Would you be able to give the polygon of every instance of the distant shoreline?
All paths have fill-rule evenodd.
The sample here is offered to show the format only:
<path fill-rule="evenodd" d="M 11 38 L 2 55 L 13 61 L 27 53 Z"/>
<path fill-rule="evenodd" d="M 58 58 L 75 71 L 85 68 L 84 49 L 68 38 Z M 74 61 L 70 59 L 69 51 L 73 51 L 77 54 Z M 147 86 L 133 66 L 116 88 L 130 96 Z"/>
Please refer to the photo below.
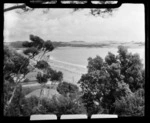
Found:
<path fill-rule="evenodd" d="M 92 42 L 78 41 L 74 41 L 66 42 L 58 41 L 60 42 L 56 41 L 52 41 L 52 45 L 53 44 L 55 48 L 60 47 L 79 47 L 94 48 L 101 48 L 114 47 L 118 47 L 120 45 L 125 46 L 129 48 L 137 48 L 145 46 L 145 42 L 133 42 L 135 41 L 128 42 L 110 41 L 96 42 Z M 24 42 L 22 41 L 16 41 L 14 42 L 4 42 L 5 45 L 8 45 L 15 48 L 23 48 L 22 43 Z"/>

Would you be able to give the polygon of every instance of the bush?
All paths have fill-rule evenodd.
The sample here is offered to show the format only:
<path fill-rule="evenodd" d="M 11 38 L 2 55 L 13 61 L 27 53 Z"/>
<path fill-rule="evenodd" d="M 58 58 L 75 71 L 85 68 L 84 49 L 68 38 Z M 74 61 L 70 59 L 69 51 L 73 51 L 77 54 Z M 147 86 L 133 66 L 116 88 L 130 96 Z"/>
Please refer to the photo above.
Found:
<path fill-rule="evenodd" d="M 38 106 L 39 98 L 35 96 L 33 96 L 29 98 L 24 98 L 26 99 L 22 100 L 22 112 L 23 116 L 29 116 L 33 114 L 37 114 L 38 112 Z"/>
<path fill-rule="evenodd" d="M 86 113 L 86 111 L 83 105 L 82 104 L 78 104 L 78 103 L 74 101 L 69 98 L 63 97 L 63 96 L 59 98 L 56 98 L 55 96 L 51 99 L 53 100 L 48 100 L 46 99 L 42 100 L 42 103 L 43 109 L 46 109 L 46 113 L 50 114 L 48 113 L 57 114 L 55 115 L 59 116 L 63 114 L 81 114 Z"/>
<path fill-rule="evenodd" d="M 14 97 L 11 102 L 10 105 L 7 105 L 7 103 L 5 103 L 4 108 L 4 116 L 22 116 L 21 104 L 23 99 L 24 99 L 24 95 L 20 92 L 22 92 L 22 87 L 20 86 L 18 86 L 16 92 L 15 91 Z M 7 96 L 5 95 L 4 95 L 5 97 Z"/>
<path fill-rule="evenodd" d="M 28 48 L 23 51 L 24 54 L 29 56 L 33 57 L 39 53 L 38 49 L 33 47 L 29 48 Z"/>
<path fill-rule="evenodd" d="M 47 61 L 41 60 L 40 61 L 39 60 L 35 66 L 36 67 L 39 69 L 45 69 L 51 66 L 46 62 Z"/>
<path fill-rule="evenodd" d="M 30 82 L 30 79 L 26 78 L 26 80 L 25 78 L 23 82 L 26 82 L 24 83 L 29 82 Z"/>
<path fill-rule="evenodd" d="M 125 97 L 121 97 L 121 99 L 117 100 L 116 101 L 114 104 L 115 108 L 115 112 L 114 113 L 119 115 L 122 116 L 144 116 L 144 106 L 145 108 L 144 103 L 144 98 L 143 96 L 139 96 L 139 95 L 134 93 L 133 95 L 129 95 Z"/>
<path fill-rule="evenodd" d="M 86 113 L 86 111 L 84 107 L 80 102 L 80 104 L 74 101 L 69 98 L 63 97 L 63 96 L 58 98 L 57 99 L 54 95 L 52 99 L 43 98 L 41 99 L 40 100 L 41 103 L 39 105 L 38 101 L 39 103 L 39 98 L 34 96 L 32 96 L 32 97 L 24 99 L 23 101 L 22 99 L 21 108 L 21 112 L 23 116 L 29 116 L 33 114 L 55 114 L 59 116 L 63 114 L 82 114 Z"/>
<path fill-rule="evenodd" d="M 48 78 L 47 74 L 43 74 L 39 72 L 38 71 L 36 78 L 38 81 L 38 83 L 43 84 L 45 84 L 47 82 Z"/>
<path fill-rule="evenodd" d="M 57 89 L 57 91 L 61 94 L 65 96 L 67 96 L 68 93 L 77 93 L 79 90 L 78 86 L 75 85 L 71 83 L 63 82 L 61 83 L 59 83 Z"/>
<path fill-rule="evenodd" d="M 53 70 L 53 69 L 49 67 L 47 70 L 47 74 L 51 81 L 62 81 L 63 77 L 63 73 L 60 71 Z"/>

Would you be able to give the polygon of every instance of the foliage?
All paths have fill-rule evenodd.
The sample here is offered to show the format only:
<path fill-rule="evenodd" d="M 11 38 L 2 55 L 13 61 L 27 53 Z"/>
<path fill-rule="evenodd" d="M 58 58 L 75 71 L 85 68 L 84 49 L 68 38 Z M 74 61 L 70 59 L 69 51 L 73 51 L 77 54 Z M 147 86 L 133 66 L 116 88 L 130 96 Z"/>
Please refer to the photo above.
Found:
<path fill-rule="evenodd" d="M 26 80 L 25 78 L 23 82 L 26 82 L 24 83 L 29 82 L 30 82 L 30 79 L 26 78 Z"/>
<path fill-rule="evenodd" d="M 51 41 L 49 40 L 47 41 L 45 41 L 43 45 L 43 46 L 45 49 L 45 50 L 50 52 L 51 51 L 55 48 L 54 47 Z"/>
<path fill-rule="evenodd" d="M 51 81 L 62 81 L 63 77 L 63 73 L 60 71 L 53 70 L 52 68 L 47 68 L 47 74 Z"/>
<path fill-rule="evenodd" d="M 51 41 L 45 41 L 39 37 L 38 36 L 30 35 L 30 42 L 27 41 L 23 43 L 23 46 L 27 48 L 23 51 L 24 54 L 28 56 L 28 57 L 22 55 L 18 53 L 14 50 L 6 46 L 4 46 L 4 65 L 3 69 L 4 77 L 4 115 L 9 116 L 27 116 L 31 114 L 37 113 L 41 113 L 45 112 L 45 111 L 44 107 L 40 107 L 41 102 L 40 99 L 35 98 L 31 98 L 31 100 L 25 99 L 24 94 L 30 93 L 31 89 L 27 89 L 22 91 L 22 89 L 18 90 L 21 80 L 21 79 L 25 78 L 25 75 L 33 70 L 34 70 L 35 67 L 42 70 L 37 74 L 37 76 L 36 77 L 39 83 L 45 86 L 45 85 L 48 80 L 49 79 L 53 81 L 61 81 L 63 77 L 63 76 L 62 72 L 58 71 L 58 72 L 50 68 L 50 66 L 46 61 L 42 60 L 38 61 L 36 65 L 34 66 L 30 65 L 31 61 L 35 60 L 35 56 L 39 55 L 42 51 L 43 52 L 42 57 L 47 52 L 52 51 L 54 48 Z M 37 104 L 36 102 L 38 102 L 38 106 Z M 33 69 L 30 68 L 32 67 Z"/>
<path fill-rule="evenodd" d="M 22 46 L 25 47 L 32 47 L 32 43 L 31 43 L 27 41 L 23 41 Z"/>
<path fill-rule="evenodd" d="M 139 89 L 141 90 L 139 90 L 132 95 L 124 96 L 126 97 L 121 97 L 121 99 L 117 99 L 114 104 L 115 106 L 115 112 L 113 112 L 121 116 L 144 116 L 144 108 L 145 108 L 144 104 L 145 106 L 144 101 L 145 103 L 144 99 L 144 95 L 140 93 L 143 93 L 143 90 Z"/>
<path fill-rule="evenodd" d="M 57 89 L 58 92 L 64 96 L 67 96 L 68 93 L 77 93 L 79 90 L 78 86 L 75 85 L 71 83 L 65 82 L 61 82 L 63 83 L 59 83 Z"/>
<path fill-rule="evenodd" d="M 41 49 L 43 47 L 44 41 L 44 40 L 37 36 L 31 34 L 30 36 L 30 40 L 32 41 L 29 43 L 33 45 L 31 46 L 38 48 L 36 49 Z"/>
<path fill-rule="evenodd" d="M 117 63 L 117 61 L 116 57 L 113 53 L 109 52 L 108 53 L 108 54 L 105 58 L 106 63 L 109 65 L 111 65 L 113 63 Z"/>
<path fill-rule="evenodd" d="M 16 89 L 14 96 L 15 95 L 10 105 L 7 105 L 7 101 L 6 104 L 4 106 L 4 115 L 7 116 L 22 116 L 21 111 L 21 101 L 23 100 L 24 96 L 21 92 L 22 92 L 22 88 L 21 85 L 17 87 L 17 91 Z M 9 92 L 11 91 L 7 88 L 5 88 L 6 86 L 3 88 L 10 91 Z M 6 99 L 6 95 L 4 95 L 5 97 Z M 8 85 L 9 87 L 11 86 L 9 85 Z M 9 96 L 8 93 L 7 96 Z"/>
<path fill-rule="evenodd" d="M 143 87 L 144 81 L 144 73 L 142 70 L 142 64 L 138 54 L 134 54 L 128 53 L 128 49 L 122 46 L 118 46 L 118 55 L 115 56 L 115 55 L 109 52 L 107 56 L 105 57 L 105 61 L 99 56 L 94 57 L 96 58 L 89 58 L 88 60 L 88 64 L 87 69 L 88 67 L 88 72 L 87 74 L 83 74 L 81 78 L 78 83 L 79 83 L 81 88 L 82 88 L 83 94 L 82 98 L 84 104 L 87 109 L 88 114 L 94 113 L 103 112 L 102 109 L 103 110 L 108 113 L 113 113 L 115 108 L 113 104 L 115 103 L 116 99 L 121 99 L 127 96 L 129 96 L 133 93 L 139 89 Z"/>
<path fill-rule="evenodd" d="M 29 63 L 29 59 L 16 52 L 15 50 L 10 48 L 11 47 L 4 46 L 4 65 L 3 70 L 4 76 L 3 80 L 4 78 L 3 84 L 4 82 L 4 115 L 11 116 L 12 114 L 12 116 L 16 115 L 16 116 L 20 115 L 20 111 L 19 107 L 20 101 L 21 100 L 23 96 L 21 92 L 21 90 L 20 83 L 22 79 L 29 71 L 28 67 Z"/>
<path fill-rule="evenodd" d="M 33 96 L 29 98 L 24 98 L 22 101 L 22 112 L 23 116 L 29 116 L 33 114 L 36 114 L 38 110 L 38 106 L 39 98 L 35 96 Z"/>
<path fill-rule="evenodd" d="M 22 74 L 30 72 L 28 71 L 29 59 L 25 57 L 18 53 L 6 46 L 4 46 L 4 67 L 3 71 L 5 76 L 7 73 L 10 73 L 19 74 L 17 73 Z"/>
<path fill-rule="evenodd" d="M 36 49 L 38 48 L 30 47 L 32 48 L 28 48 L 22 52 L 25 53 L 23 54 L 30 56 L 31 58 L 38 54 L 40 52 Z"/>
<path fill-rule="evenodd" d="M 47 61 L 41 60 L 40 61 L 39 60 L 35 66 L 36 68 L 41 69 L 45 69 L 51 66 L 46 62 Z"/>
<path fill-rule="evenodd" d="M 24 116 L 29 116 L 33 114 L 55 114 L 59 116 L 63 114 L 77 114 L 86 113 L 86 111 L 83 105 L 75 102 L 69 98 L 62 97 L 60 98 L 56 98 L 55 96 L 50 100 L 46 98 L 39 99 L 39 98 L 35 96 L 33 96 L 29 98 L 23 98 L 21 101 L 18 109 L 20 110 L 20 117 L 21 115 Z M 41 103 L 39 106 L 39 100 L 41 101 Z M 13 117 L 12 113 L 10 116 L 12 115 Z"/>
<path fill-rule="evenodd" d="M 45 83 L 46 83 L 48 78 L 47 74 L 43 74 L 40 72 L 38 72 L 37 77 L 36 77 L 38 81 L 40 84 Z"/>
<path fill-rule="evenodd" d="M 88 67 L 88 72 L 91 72 L 97 70 L 101 70 L 101 68 L 103 65 L 103 59 L 99 56 L 95 56 L 97 57 L 93 59 L 91 58 L 92 57 L 88 58 L 88 64 L 87 69 Z"/>
<path fill-rule="evenodd" d="M 143 83 L 142 70 L 143 64 L 142 66 L 141 60 L 139 54 L 134 54 L 128 53 L 127 49 L 125 47 L 121 46 L 119 46 L 118 49 L 118 54 L 119 52 L 118 58 L 120 62 L 121 70 L 122 75 L 124 75 L 124 81 L 129 84 L 130 89 L 134 92 L 140 88 L 141 88 Z"/>

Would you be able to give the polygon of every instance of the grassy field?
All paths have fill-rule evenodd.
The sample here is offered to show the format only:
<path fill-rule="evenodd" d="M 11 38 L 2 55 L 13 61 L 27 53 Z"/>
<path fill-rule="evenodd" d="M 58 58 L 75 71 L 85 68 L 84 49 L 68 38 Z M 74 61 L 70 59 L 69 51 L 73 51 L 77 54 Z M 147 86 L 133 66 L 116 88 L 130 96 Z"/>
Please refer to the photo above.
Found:
<path fill-rule="evenodd" d="M 24 95 L 26 95 L 34 91 L 42 88 L 40 84 L 39 85 L 29 86 L 22 86 L 22 91 Z M 48 84 L 44 87 L 50 89 L 55 89 L 56 91 L 57 85 L 58 84 Z"/>

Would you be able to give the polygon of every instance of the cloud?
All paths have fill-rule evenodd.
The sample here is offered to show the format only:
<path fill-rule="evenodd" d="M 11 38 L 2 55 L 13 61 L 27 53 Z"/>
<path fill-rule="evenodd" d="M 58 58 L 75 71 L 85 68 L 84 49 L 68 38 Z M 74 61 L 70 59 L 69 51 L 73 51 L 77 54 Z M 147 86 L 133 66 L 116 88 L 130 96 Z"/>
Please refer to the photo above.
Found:
<path fill-rule="evenodd" d="M 88 41 L 99 41 L 108 40 L 129 41 L 133 40 L 138 41 L 144 41 L 144 6 L 142 5 L 132 5 L 128 4 L 126 5 L 122 5 L 118 10 L 114 12 L 114 15 L 107 18 L 95 17 L 87 14 L 88 10 L 89 9 L 82 10 L 74 13 L 73 14 L 71 9 L 51 9 L 47 14 L 43 14 L 41 10 L 42 9 L 33 10 L 35 11 L 31 12 L 20 14 L 15 13 L 15 11 L 8 12 L 8 14 L 5 14 L 5 28 L 4 33 L 5 37 L 5 41 L 13 41 L 18 40 L 22 41 L 24 40 L 28 40 L 30 34 L 34 34 L 37 35 L 46 40 L 63 41 L 81 40 Z"/>

